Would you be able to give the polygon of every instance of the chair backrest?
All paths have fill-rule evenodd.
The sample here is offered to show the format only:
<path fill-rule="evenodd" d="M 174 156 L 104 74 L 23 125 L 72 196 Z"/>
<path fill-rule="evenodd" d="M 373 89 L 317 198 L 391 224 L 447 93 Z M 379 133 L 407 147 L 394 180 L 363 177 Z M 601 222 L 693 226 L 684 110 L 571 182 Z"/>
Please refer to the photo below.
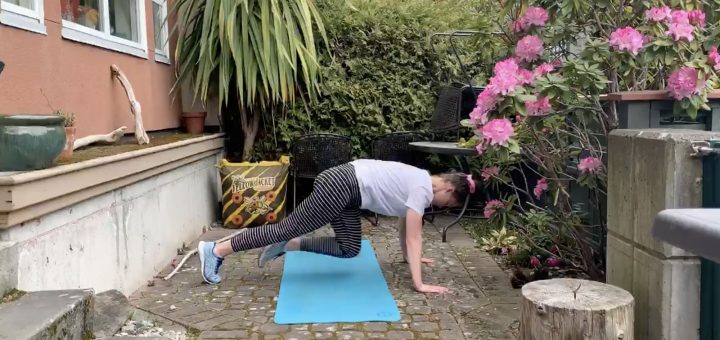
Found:
<path fill-rule="evenodd" d="M 432 132 L 443 132 L 459 128 L 459 114 L 462 95 L 462 88 L 455 86 L 446 86 L 441 89 L 430 123 L 430 128 Z"/>
<path fill-rule="evenodd" d="M 415 132 L 394 132 L 378 136 L 372 143 L 372 157 L 379 160 L 394 161 L 400 162 L 411 165 L 417 165 L 420 159 L 418 153 L 413 150 L 408 143 L 423 140 L 422 135 Z"/>
<path fill-rule="evenodd" d="M 313 178 L 323 171 L 335 166 L 352 161 L 352 145 L 350 137 L 335 134 L 325 133 L 320 133 L 316 134 L 310 134 L 302 136 L 292 143 L 292 157 L 293 173 L 298 177 Z"/>
<path fill-rule="evenodd" d="M 430 128 L 432 132 L 446 132 L 460 128 L 460 120 L 469 118 L 469 113 L 474 109 L 477 97 L 483 88 L 479 87 L 471 87 L 467 85 L 459 83 L 453 83 L 442 88 L 434 111 L 431 119 Z"/>

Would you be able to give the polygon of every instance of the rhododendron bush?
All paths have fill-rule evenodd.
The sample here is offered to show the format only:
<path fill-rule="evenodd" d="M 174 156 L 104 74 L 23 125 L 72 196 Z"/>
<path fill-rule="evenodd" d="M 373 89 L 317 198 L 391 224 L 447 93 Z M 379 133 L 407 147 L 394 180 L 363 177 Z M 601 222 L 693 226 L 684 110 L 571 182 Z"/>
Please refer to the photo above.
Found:
<path fill-rule="evenodd" d="M 489 198 L 483 212 L 485 224 L 497 229 L 504 227 L 518 234 L 522 244 L 514 249 L 497 249 L 500 253 L 515 252 L 516 263 L 542 270 L 547 262 L 581 270 L 593 278 L 603 279 L 605 251 L 596 239 L 603 239 L 606 228 L 604 216 L 606 177 L 604 139 L 617 122 L 613 108 L 600 100 L 600 95 L 611 91 L 652 88 L 665 90 L 676 102 L 676 113 L 694 117 L 699 109 L 707 109 L 707 94 L 719 87 L 720 55 L 717 48 L 718 24 L 710 24 L 702 8 L 688 5 L 674 7 L 658 3 L 620 6 L 620 1 L 578 2 L 584 8 L 569 8 L 562 1 L 544 9 L 541 2 L 533 6 L 521 1 L 505 1 L 503 10 L 511 19 L 502 24 L 509 54 L 498 60 L 468 119 L 462 123 L 474 132 L 472 138 L 460 140 L 459 144 L 477 150 L 480 176 L 493 196 Z M 572 192 L 583 186 L 589 193 L 583 205 Z M 579 12 L 585 13 L 586 17 L 576 18 Z M 613 16 L 612 10 L 619 10 L 618 15 Z"/>

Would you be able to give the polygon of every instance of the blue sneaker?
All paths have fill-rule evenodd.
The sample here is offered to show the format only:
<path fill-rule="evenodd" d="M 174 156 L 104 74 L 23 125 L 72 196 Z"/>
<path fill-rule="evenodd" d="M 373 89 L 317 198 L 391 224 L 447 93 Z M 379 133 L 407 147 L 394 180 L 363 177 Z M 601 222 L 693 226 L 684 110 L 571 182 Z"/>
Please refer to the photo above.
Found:
<path fill-rule="evenodd" d="M 281 242 L 266 246 L 263 250 L 258 259 L 258 265 L 261 269 L 266 264 L 271 261 L 285 254 L 285 247 L 288 241 Z"/>
<path fill-rule="evenodd" d="M 201 271 L 204 281 L 210 284 L 220 284 L 221 278 L 218 274 L 219 269 L 225 258 L 218 257 L 214 254 L 213 250 L 215 246 L 215 242 L 210 242 L 200 241 L 198 245 L 198 252 L 201 263 Z"/>

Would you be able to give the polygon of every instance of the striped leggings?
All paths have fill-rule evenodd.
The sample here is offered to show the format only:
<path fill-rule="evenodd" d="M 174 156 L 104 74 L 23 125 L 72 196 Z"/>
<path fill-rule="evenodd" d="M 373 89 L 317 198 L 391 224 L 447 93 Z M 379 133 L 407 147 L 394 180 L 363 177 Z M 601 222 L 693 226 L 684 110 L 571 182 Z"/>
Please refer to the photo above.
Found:
<path fill-rule="evenodd" d="M 298 205 L 296 209 L 280 222 L 248 229 L 231 239 L 231 245 L 234 252 L 262 247 L 279 242 L 290 240 L 318 229 L 330 223 L 335 233 L 335 237 L 314 237 L 301 239 L 300 250 L 345 258 L 353 257 L 359 254 L 361 246 L 361 220 L 360 212 L 361 200 L 359 187 L 354 168 L 351 164 L 344 164 L 327 170 L 318 175 L 314 183 L 312 193 Z"/>

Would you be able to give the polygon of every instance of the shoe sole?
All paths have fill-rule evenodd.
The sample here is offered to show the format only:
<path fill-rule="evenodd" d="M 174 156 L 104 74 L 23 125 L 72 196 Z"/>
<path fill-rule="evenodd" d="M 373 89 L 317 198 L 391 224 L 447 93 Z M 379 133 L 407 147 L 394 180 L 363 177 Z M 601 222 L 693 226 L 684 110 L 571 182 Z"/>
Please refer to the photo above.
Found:
<path fill-rule="evenodd" d="M 198 245 L 198 252 L 201 264 L 200 268 L 201 270 L 201 275 L 204 281 L 209 284 L 214 285 L 216 284 L 212 282 L 210 282 L 205 276 L 204 271 L 205 255 L 204 257 L 203 246 L 204 246 L 206 242 L 202 241 L 200 241 Z"/>
<path fill-rule="evenodd" d="M 258 257 L 258 267 L 261 268 L 262 268 L 269 263 L 275 260 L 284 255 L 284 252 L 270 259 L 263 264 L 261 261 L 263 256 L 267 250 L 274 246 L 275 244 L 271 245 L 269 245 L 265 247 Z"/>

